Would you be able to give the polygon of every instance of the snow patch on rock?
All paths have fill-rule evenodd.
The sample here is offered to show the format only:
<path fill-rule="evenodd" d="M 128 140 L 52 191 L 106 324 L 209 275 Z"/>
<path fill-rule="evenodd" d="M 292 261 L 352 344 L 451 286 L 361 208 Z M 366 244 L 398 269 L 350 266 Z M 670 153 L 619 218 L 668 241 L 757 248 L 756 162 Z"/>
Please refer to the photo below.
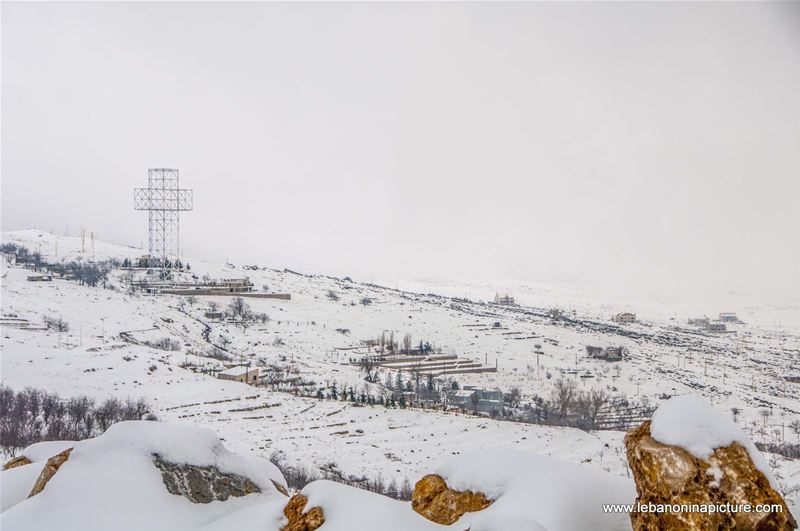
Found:
<path fill-rule="evenodd" d="M 747 450 L 755 466 L 769 481 L 773 489 L 778 490 L 776 482 L 764 457 L 738 425 L 730 419 L 716 411 L 706 400 L 694 395 L 683 395 L 674 397 L 662 404 L 653 415 L 650 431 L 652 437 L 663 444 L 678 446 L 684 449 L 696 458 L 708 461 L 716 448 L 724 447 L 736 442 Z"/>
<path fill-rule="evenodd" d="M 265 460 L 240 457 L 230 453 L 211 430 L 148 421 L 131 421 L 115 424 L 100 437 L 76 443 L 70 456 L 39 494 L 15 503 L 2 513 L 3 531 L 30 530 L 88 531 L 109 529 L 137 531 L 142 529 L 172 531 L 196 529 L 210 526 L 225 527 L 221 522 L 229 518 L 241 520 L 234 514 L 245 511 L 278 522 L 281 509 L 287 498 L 278 492 L 273 482 L 286 486 L 283 476 L 273 464 Z M 199 466 L 212 466 L 223 472 L 246 477 L 259 487 L 262 492 L 210 503 L 196 504 L 183 497 L 171 494 L 164 484 L 161 473 L 154 463 L 154 454 L 175 463 Z M 22 472 L 32 468 L 37 475 L 41 466 L 33 464 L 1 473 L 4 492 L 9 474 L 16 494 L 32 479 Z M 263 522 L 252 521 L 250 529 L 263 528 Z M 249 511 L 258 504 L 263 509 Z"/>

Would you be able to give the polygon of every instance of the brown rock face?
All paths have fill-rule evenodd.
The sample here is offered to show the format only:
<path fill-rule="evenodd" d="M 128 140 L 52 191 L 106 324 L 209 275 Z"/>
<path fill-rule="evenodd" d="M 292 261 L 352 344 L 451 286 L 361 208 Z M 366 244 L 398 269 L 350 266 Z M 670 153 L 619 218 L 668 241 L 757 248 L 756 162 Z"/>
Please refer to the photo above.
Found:
<path fill-rule="evenodd" d="M 32 463 L 27 457 L 23 456 L 18 456 L 6 462 L 3 466 L 2 470 L 7 470 L 26 465 Z"/>
<path fill-rule="evenodd" d="M 194 503 L 209 503 L 213 501 L 224 501 L 231 497 L 240 497 L 248 494 L 261 492 L 260 490 L 252 481 L 247 478 L 233 474 L 224 473 L 211 466 L 204 467 L 192 465 L 171 463 L 163 460 L 156 454 L 153 461 L 162 473 L 162 479 L 168 491 L 172 494 L 183 496 Z"/>
<path fill-rule="evenodd" d="M 429 474 L 416 483 L 412 496 L 412 506 L 413 510 L 435 523 L 450 525 L 460 518 L 464 513 L 478 511 L 484 509 L 493 503 L 493 500 L 488 499 L 484 494 L 467 491 L 457 491 L 449 488 L 443 478 L 437 475 Z"/>
<path fill-rule="evenodd" d="M 325 521 L 323 512 L 320 507 L 314 507 L 304 514 L 303 512 L 308 502 L 308 498 L 301 494 L 296 494 L 290 498 L 284 509 L 284 513 L 288 520 L 288 524 L 281 529 L 281 531 L 314 531 L 323 525 Z"/>
<path fill-rule="evenodd" d="M 48 459 L 45 465 L 37 479 L 28 497 L 31 497 L 41 492 L 49 481 L 56 473 L 63 463 L 67 461 L 73 448 L 69 448 L 54 456 Z"/>
<path fill-rule="evenodd" d="M 696 458 L 680 447 L 665 445 L 653 439 L 650 433 L 650 420 L 627 434 L 625 440 L 627 458 L 635 480 L 638 495 L 637 502 L 644 504 L 714 504 L 751 505 L 754 512 L 722 512 L 717 513 L 699 512 L 669 513 L 647 512 L 635 512 L 630 515 L 634 531 L 655 531 L 672 529 L 705 531 L 712 530 L 790 531 L 798 527 L 781 495 L 773 489 L 764 474 L 756 469 L 746 449 L 738 443 L 715 449 L 708 461 Z M 781 507 L 781 512 L 755 512 L 755 506 L 759 504 L 775 504 Z"/>

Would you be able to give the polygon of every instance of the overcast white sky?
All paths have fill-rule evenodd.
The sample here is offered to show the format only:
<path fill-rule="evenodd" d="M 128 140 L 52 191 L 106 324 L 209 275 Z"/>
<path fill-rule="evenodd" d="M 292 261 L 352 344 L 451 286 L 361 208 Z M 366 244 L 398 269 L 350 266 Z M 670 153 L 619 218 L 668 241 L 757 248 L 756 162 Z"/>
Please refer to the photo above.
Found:
<path fill-rule="evenodd" d="M 493 278 L 593 281 L 699 289 L 744 288 L 765 292 L 800 291 L 800 3 L 359 4 L 27 3 L 2 2 L 2 229 L 33 227 L 76 232 L 81 225 L 110 241 L 146 244 L 146 213 L 133 211 L 133 187 L 146 185 L 147 167 L 178 167 L 183 184 L 195 190 L 195 211 L 182 216 L 184 254 L 358 277 L 472 275 Z"/>

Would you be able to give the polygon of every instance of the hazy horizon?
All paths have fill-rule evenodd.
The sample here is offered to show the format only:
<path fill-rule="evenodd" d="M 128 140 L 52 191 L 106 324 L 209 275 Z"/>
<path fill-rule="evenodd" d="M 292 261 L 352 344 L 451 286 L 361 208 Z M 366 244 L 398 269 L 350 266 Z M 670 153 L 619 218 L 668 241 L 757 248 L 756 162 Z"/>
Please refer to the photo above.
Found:
<path fill-rule="evenodd" d="M 146 246 L 147 215 L 133 210 L 133 188 L 145 185 L 149 167 L 179 167 L 182 186 L 194 189 L 195 210 L 182 216 L 181 246 L 185 255 L 361 278 L 465 277 L 605 284 L 645 290 L 714 292 L 745 290 L 763 295 L 800 293 L 800 3 L 575 3 L 502 4 L 2 3 L 0 93 L 2 140 L 0 219 L 4 231 L 32 227 L 75 235 L 81 225 L 103 240 Z"/>

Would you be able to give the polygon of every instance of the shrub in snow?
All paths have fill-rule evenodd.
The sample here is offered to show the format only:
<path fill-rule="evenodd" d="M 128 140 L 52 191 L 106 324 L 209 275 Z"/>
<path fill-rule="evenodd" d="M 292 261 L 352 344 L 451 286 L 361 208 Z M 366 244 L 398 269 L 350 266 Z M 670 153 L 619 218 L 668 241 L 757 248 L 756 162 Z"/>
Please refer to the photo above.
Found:
<path fill-rule="evenodd" d="M 144 344 L 152 348 L 167 351 L 179 351 L 181 348 L 181 344 L 178 340 L 168 337 L 164 337 L 157 340 L 145 341 Z"/>
<path fill-rule="evenodd" d="M 43 321 L 47 329 L 54 330 L 60 332 L 68 332 L 70 328 L 68 323 L 59 316 L 44 316 Z"/>

